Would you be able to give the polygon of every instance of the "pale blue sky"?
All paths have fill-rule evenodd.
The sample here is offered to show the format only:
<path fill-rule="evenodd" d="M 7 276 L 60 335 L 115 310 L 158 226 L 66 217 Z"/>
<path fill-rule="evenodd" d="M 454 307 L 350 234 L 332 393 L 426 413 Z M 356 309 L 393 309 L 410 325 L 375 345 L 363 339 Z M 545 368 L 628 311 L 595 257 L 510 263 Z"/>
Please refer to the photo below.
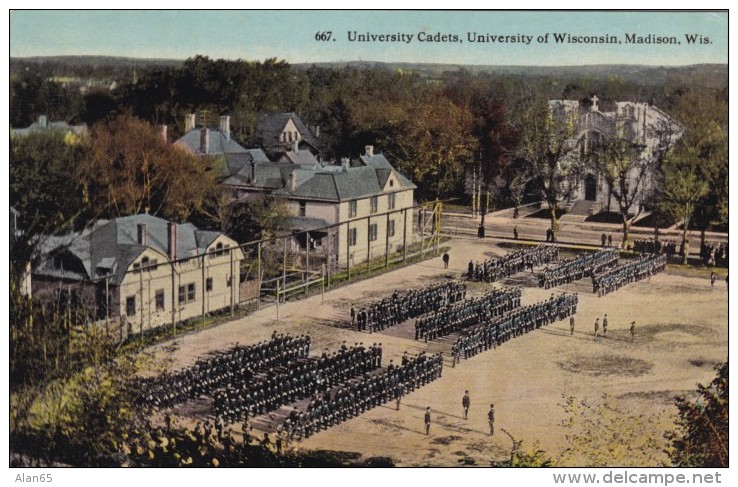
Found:
<path fill-rule="evenodd" d="M 673 65 L 728 62 L 728 13 L 660 12 L 574 12 L 322 11 L 20 11 L 10 14 L 10 56 L 97 55 L 184 59 L 199 54 L 215 58 L 258 60 L 274 57 L 292 62 L 346 61 L 353 60 L 508 65 L 644 64 Z M 676 36 L 682 45 L 580 44 L 556 44 L 550 36 L 548 44 L 537 42 L 538 36 L 557 32 L 584 36 L 613 35 L 624 40 L 624 34 Z M 497 35 L 533 35 L 531 45 L 468 42 L 467 32 Z M 415 36 L 409 44 L 394 42 L 348 42 L 348 31 L 377 34 L 405 34 Z M 462 43 L 418 42 L 418 32 L 458 35 Z M 698 34 L 710 38 L 711 44 L 688 45 L 684 34 Z M 333 40 L 326 42 L 315 41 L 317 31 L 333 31 Z"/>

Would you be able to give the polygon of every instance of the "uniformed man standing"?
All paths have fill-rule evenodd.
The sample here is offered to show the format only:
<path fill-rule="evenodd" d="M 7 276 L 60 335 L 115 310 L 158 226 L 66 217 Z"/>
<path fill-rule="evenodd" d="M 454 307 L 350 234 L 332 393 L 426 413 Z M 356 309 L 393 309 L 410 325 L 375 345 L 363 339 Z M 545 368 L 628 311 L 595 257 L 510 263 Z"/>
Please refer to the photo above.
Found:
<path fill-rule="evenodd" d="M 427 406 L 424 417 L 425 429 L 425 434 L 428 435 L 430 430 L 431 420 L 431 408 Z"/>
<path fill-rule="evenodd" d="M 632 321 L 630 326 L 630 330 L 631 341 L 635 340 L 634 339 L 635 331 L 635 321 Z"/>
<path fill-rule="evenodd" d="M 490 409 L 487 414 L 488 418 L 488 423 L 490 430 L 490 436 L 493 436 L 494 432 L 494 419 L 495 414 L 494 409 L 494 405 L 490 403 Z"/>
<path fill-rule="evenodd" d="M 603 330 L 603 337 L 607 337 L 606 336 L 608 325 L 608 321 L 607 314 L 605 314 L 603 320 L 602 324 Z"/>
<path fill-rule="evenodd" d="M 469 392 L 467 389 L 462 399 L 462 404 L 464 412 L 464 420 L 468 419 L 468 413 L 470 405 L 470 399 Z"/>
<path fill-rule="evenodd" d="M 596 318 L 596 320 L 594 324 L 594 339 L 595 341 L 597 337 L 599 332 L 599 328 L 600 324 L 599 323 L 599 318 Z"/>
<path fill-rule="evenodd" d="M 570 318 L 570 335 L 573 336 L 575 327 L 575 317 L 572 315 Z"/>
<path fill-rule="evenodd" d="M 445 252 L 443 255 L 442 259 L 444 264 L 444 269 L 447 269 L 448 267 L 450 258 L 448 252 Z"/>
<path fill-rule="evenodd" d="M 251 428 L 248 417 L 248 411 L 245 416 L 246 416 L 242 426 L 243 443 L 244 447 L 250 443 L 251 429 Z"/>

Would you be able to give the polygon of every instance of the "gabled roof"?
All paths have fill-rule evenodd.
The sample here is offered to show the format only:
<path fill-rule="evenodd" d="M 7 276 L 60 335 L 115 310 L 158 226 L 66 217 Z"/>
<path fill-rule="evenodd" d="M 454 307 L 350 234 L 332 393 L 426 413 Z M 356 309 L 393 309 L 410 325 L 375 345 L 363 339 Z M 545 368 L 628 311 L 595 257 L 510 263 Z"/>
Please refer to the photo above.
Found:
<path fill-rule="evenodd" d="M 314 170 L 296 169 L 295 172 L 297 177 L 295 190 L 290 190 L 289 184 L 275 193 L 297 198 L 331 201 L 338 202 L 380 195 L 385 193 L 384 188 L 387 180 L 391 174 L 395 174 L 398 182 L 398 187 L 392 189 L 401 190 L 415 189 L 417 187 L 392 168 L 383 156 L 369 165 L 361 164 L 356 166 L 343 168 L 331 167 L 325 167 Z"/>
<path fill-rule="evenodd" d="M 296 152 L 292 150 L 285 152 L 280 159 L 280 162 L 289 162 L 293 164 L 300 165 L 314 165 L 319 164 L 319 162 L 312 152 L 306 149 L 301 149 Z"/>
<path fill-rule="evenodd" d="M 284 112 L 282 113 L 263 113 L 259 115 L 254 136 L 255 141 L 263 147 L 269 149 L 276 147 L 282 147 L 289 148 L 292 142 L 284 142 L 279 139 L 281 133 L 289 121 L 292 120 L 301 136 L 303 141 L 317 149 L 319 143 L 317 139 L 297 115 L 293 112 Z"/>
<path fill-rule="evenodd" d="M 117 284 L 122 281 L 128 268 L 135 259 L 148 248 L 160 253 L 163 259 L 167 260 L 168 234 L 168 221 L 148 214 L 143 214 L 117 218 L 109 221 L 100 221 L 91 228 L 86 230 L 59 237 L 49 237 L 43 240 L 42 253 L 45 257 L 33 274 L 61 278 L 88 281 L 98 280 L 106 275 L 97 272 L 98 268 L 109 269 L 112 273 L 111 283 Z M 190 223 L 177 225 L 177 258 L 182 259 L 202 255 L 213 242 L 222 232 L 200 230 Z M 72 272 L 54 267 L 53 256 L 59 252 L 64 252 L 74 257 L 79 263 L 84 272 Z M 138 227 L 143 224 L 146 230 L 146 246 L 139 244 L 138 237 Z"/>
<path fill-rule="evenodd" d="M 249 169 L 251 164 L 267 164 L 270 162 L 268 158 L 261 149 L 246 149 L 246 152 L 224 154 L 226 162 L 224 169 L 227 173 L 223 173 L 223 177 L 228 177 L 236 175 L 245 168 Z"/>
<path fill-rule="evenodd" d="M 242 153 L 249 151 L 218 129 L 204 128 L 201 127 L 190 130 L 174 143 L 175 146 L 181 147 L 193 154 L 200 155 L 218 155 Z M 202 145 L 202 131 L 208 130 L 208 147 L 206 153 Z"/>

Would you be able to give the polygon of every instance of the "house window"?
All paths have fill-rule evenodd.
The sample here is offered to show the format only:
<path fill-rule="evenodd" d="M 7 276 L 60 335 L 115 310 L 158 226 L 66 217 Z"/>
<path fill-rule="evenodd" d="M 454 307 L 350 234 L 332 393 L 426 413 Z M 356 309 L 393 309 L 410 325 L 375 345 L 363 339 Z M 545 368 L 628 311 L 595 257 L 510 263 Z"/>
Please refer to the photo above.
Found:
<path fill-rule="evenodd" d="M 393 237 L 395 234 L 395 220 L 389 220 L 388 225 L 388 235 L 389 237 Z"/>
<path fill-rule="evenodd" d="M 156 311 L 160 311 L 164 310 L 165 306 L 165 302 L 164 291 L 163 289 L 160 289 L 156 291 L 155 297 L 155 301 Z"/>
<path fill-rule="evenodd" d="M 389 210 L 391 210 L 395 209 L 396 199 L 396 194 L 394 193 L 388 195 L 388 206 Z"/>
<path fill-rule="evenodd" d="M 213 289 L 213 278 L 207 278 L 206 281 L 206 290 L 207 292 L 211 292 Z"/>
<path fill-rule="evenodd" d="M 226 283 L 229 288 L 232 286 L 232 276 L 227 276 L 227 281 Z"/>
<path fill-rule="evenodd" d="M 191 283 L 185 286 L 179 286 L 179 290 L 178 294 L 180 303 L 184 303 L 191 302 L 195 300 L 195 283 Z"/>
<path fill-rule="evenodd" d="M 307 216 L 306 215 L 306 202 L 304 201 L 300 201 L 299 204 L 299 212 L 298 216 L 303 217 Z"/>
<path fill-rule="evenodd" d="M 353 201 L 349 201 L 349 218 L 351 218 L 356 217 L 357 213 L 357 201 L 355 200 Z"/>
<path fill-rule="evenodd" d="M 131 316 L 135 316 L 136 312 L 136 297 L 134 296 L 130 296 L 126 298 L 126 315 L 130 317 Z"/>
<path fill-rule="evenodd" d="M 195 285 L 196 284 L 192 283 L 187 285 L 187 302 L 191 302 L 195 300 Z"/>
<path fill-rule="evenodd" d="M 376 213 L 378 209 L 378 197 L 375 196 L 370 198 L 370 213 Z"/>
<path fill-rule="evenodd" d="M 142 263 L 136 262 L 133 265 L 133 272 L 135 273 L 140 272 L 141 264 Z"/>
<path fill-rule="evenodd" d="M 372 241 L 376 241 L 378 233 L 377 229 L 377 225 L 375 222 L 374 224 L 370 224 L 369 229 L 369 240 Z"/>
<path fill-rule="evenodd" d="M 148 267 L 149 265 L 149 258 L 147 257 L 143 257 L 141 261 L 141 267 L 144 269 Z"/>
<path fill-rule="evenodd" d="M 349 231 L 349 246 L 355 246 L 357 243 L 357 237 L 358 235 L 357 228 L 351 228 Z"/>

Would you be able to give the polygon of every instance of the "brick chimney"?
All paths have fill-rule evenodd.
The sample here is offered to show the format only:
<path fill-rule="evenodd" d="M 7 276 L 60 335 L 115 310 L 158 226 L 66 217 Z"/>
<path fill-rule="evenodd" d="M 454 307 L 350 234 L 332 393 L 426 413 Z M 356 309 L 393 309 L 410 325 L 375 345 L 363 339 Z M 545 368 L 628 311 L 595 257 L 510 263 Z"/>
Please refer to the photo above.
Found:
<path fill-rule="evenodd" d="M 175 261 L 177 258 L 177 224 L 173 222 L 167 222 L 167 231 L 168 235 L 167 242 L 167 248 L 168 256 L 171 261 Z"/>
<path fill-rule="evenodd" d="M 143 223 L 139 223 L 137 226 L 137 240 L 138 244 L 144 246 L 148 246 L 147 231 L 147 226 Z"/>
<path fill-rule="evenodd" d="M 163 124 L 159 126 L 160 134 L 164 142 L 167 143 L 168 141 L 168 126 L 164 124 Z"/>
<path fill-rule="evenodd" d="M 200 142 L 200 149 L 203 154 L 208 154 L 210 146 L 210 136 L 208 128 L 202 128 L 200 133 L 201 137 Z"/>
<path fill-rule="evenodd" d="M 289 187 L 291 192 L 295 192 L 297 184 L 296 172 L 293 170 L 290 174 L 290 182 Z"/>
<path fill-rule="evenodd" d="M 373 145 L 366 145 L 365 148 L 365 154 L 370 157 L 374 155 L 374 149 Z"/>
<path fill-rule="evenodd" d="M 221 133 L 225 136 L 226 140 L 230 140 L 230 116 L 226 115 L 220 117 L 220 129 Z"/>
<path fill-rule="evenodd" d="M 320 127 L 319 125 L 315 127 L 315 131 L 314 134 L 316 138 L 319 138 L 320 136 Z"/>
<path fill-rule="evenodd" d="M 190 113 L 192 114 L 188 114 L 185 118 L 185 130 L 184 132 L 186 133 L 195 128 L 195 125 L 196 117 L 194 113 Z"/>

